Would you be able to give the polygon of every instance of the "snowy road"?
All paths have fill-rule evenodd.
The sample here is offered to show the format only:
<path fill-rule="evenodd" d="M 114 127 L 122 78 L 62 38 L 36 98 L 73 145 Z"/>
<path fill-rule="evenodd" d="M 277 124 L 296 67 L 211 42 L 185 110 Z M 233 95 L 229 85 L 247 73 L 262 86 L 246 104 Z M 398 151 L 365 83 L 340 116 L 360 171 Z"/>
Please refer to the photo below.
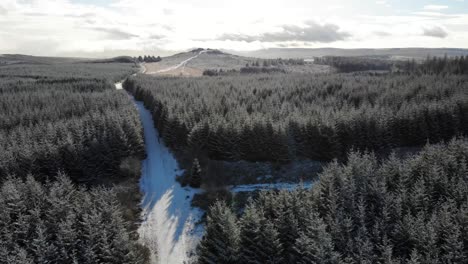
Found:
<path fill-rule="evenodd" d="M 158 133 L 154 126 L 151 113 L 144 107 L 143 102 L 135 101 L 132 97 L 140 114 L 141 121 L 143 125 L 147 157 L 143 162 L 142 175 L 140 183 L 140 187 L 145 196 L 142 202 L 143 214 L 143 221 L 138 231 L 141 242 L 152 251 L 152 263 L 171 264 L 181 264 L 189 260 L 189 256 L 203 233 L 202 227 L 195 228 L 195 224 L 199 221 L 202 215 L 201 211 L 190 206 L 192 198 L 196 190 L 189 188 L 182 188 L 176 180 L 176 176 L 181 173 L 176 160 L 159 137 Z"/>
<path fill-rule="evenodd" d="M 115 88 L 118 90 L 122 90 L 123 88 L 123 83 L 125 80 L 125 79 L 119 82 L 115 83 Z M 140 64 L 140 69 L 139 73 L 143 73 L 143 75 L 146 71 L 146 67 L 142 64 Z M 130 76 L 135 76 L 138 74 L 136 73 L 135 73 Z"/>

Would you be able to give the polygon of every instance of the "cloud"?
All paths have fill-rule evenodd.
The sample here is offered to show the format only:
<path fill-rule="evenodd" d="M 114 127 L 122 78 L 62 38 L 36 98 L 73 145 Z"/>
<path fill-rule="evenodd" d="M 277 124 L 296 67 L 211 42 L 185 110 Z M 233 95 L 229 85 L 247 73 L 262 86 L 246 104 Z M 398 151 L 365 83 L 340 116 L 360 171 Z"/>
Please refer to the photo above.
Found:
<path fill-rule="evenodd" d="M 114 28 L 94 27 L 93 26 L 92 30 L 106 33 L 106 39 L 117 40 L 125 40 L 130 39 L 136 37 L 138 37 L 138 35 L 137 35 L 123 31 L 119 29 Z"/>
<path fill-rule="evenodd" d="M 88 12 L 90 13 L 76 14 L 67 14 L 63 15 L 66 17 L 79 18 L 87 18 L 94 17 L 97 15 L 94 13 Z"/>
<path fill-rule="evenodd" d="M 149 38 L 150 39 L 156 40 L 160 40 L 166 38 L 166 36 L 164 35 L 156 34 L 152 34 L 154 35 L 150 35 Z"/>
<path fill-rule="evenodd" d="M 425 28 L 423 32 L 423 35 L 426 36 L 440 38 L 446 38 L 448 35 L 448 33 L 442 28 L 438 26 L 436 26 L 429 28 Z"/>
<path fill-rule="evenodd" d="M 163 14 L 167 15 L 171 15 L 174 14 L 174 10 L 169 8 L 164 8 L 163 10 Z"/>
<path fill-rule="evenodd" d="M 427 5 L 423 7 L 424 10 L 437 11 L 448 9 L 449 7 L 445 5 Z"/>
<path fill-rule="evenodd" d="M 23 15 L 28 16 L 45 17 L 49 16 L 50 15 L 46 13 L 34 12 L 25 12 L 27 13 L 23 13 Z"/>
<path fill-rule="evenodd" d="M 388 32 L 382 31 L 374 31 L 373 33 L 378 36 L 380 37 L 384 37 L 391 36 L 392 34 Z"/>
<path fill-rule="evenodd" d="M 376 3 L 378 5 L 389 7 L 392 6 L 387 2 L 389 1 L 383 0 L 377 0 Z"/>
<path fill-rule="evenodd" d="M 255 36 L 240 34 L 224 34 L 218 37 L 217 40 L 225 41 L 226 40 L 252 42 L 256 41 L 265 42 L 278 42 L 299 41 L 321 43 L 329 43 L 349 38 L 351 35 L 347 32 L 340 31 L 339 26 L 332 24 L 327 24 L 321 25 L 317 23 L 309 21 L 304 27 L 293 25 L 285 25 L 281 26 L 282 30 L 278 32 L 270 32 Z"/>
<path fill-rule="evenodd" d="M 0 15 L 6 15 L 8 12 L 7 8 L 3 7 L 0 5 Z"/>

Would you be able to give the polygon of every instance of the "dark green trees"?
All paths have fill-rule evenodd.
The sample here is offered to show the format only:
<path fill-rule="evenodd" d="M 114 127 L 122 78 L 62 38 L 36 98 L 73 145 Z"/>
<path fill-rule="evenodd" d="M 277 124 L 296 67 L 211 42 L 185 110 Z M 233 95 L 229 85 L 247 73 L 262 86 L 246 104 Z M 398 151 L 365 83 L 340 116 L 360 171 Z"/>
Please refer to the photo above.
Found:
<path fill-rule="evenodd" d="M 316 212 L 310 212 L 305 218 L 304 226 L 302 226 L 302 230 L 295 242 L 294 249 L 296 250 L 297 258 L 297 263 L 305 264 L 312 263 L 336 264 L 341 263 L 340 254 L 336 252 L 334 246 L 331 235 L 327 231 L 327 226 Z"/>
<path fill-rule="evenodd" d="M 379 263 L 386 264 L 409 263 L 465 263 L 468 252 L 467 238 L 468 234 L 468 188 L 467 168 L 468 154 L 468 140 L 454 140 L 447 144 L 427 146 L 420 154 L 404 159 L 398 159 L 393 155 L 387 160 L 379 162 L 375 156 L 370 154 L 351 153 L 348 157 L 347 164 L 331 163 L 320 176 L 320 180 L 309 190 L 282 191 L 261 193 L 258 198 L 248 205 L 237 220 L 230 217 L 229 226 L 238 226 L 239 243 L 227 250 L 225 244 L 219 244 L 223 249 L 223 254 L 229 253 L 241 263 Z M 219 216 L 221 210 L 209 212 L 210 226 L 216 226 L 218 230 L 227 230 Z M 219 238 L 222 233 L 216 232 L 216 241 L 227 241 L 233 238 Z M 203 241 L 211 241 L 216 244 L 208 230 Z M 203 256 L 209 255 L 210 250 L 206 247 Z M 224 210 L 231 211 L 224 206 Z"/>
<path fill-rule="evenodd" d="M 172 149 L 178 151 L 187 149 L 194 156 L 206 155 L 209 159 L 285 162 L 297 158 L 329 161 L 334 158 L 344 158 L 350 150 L 372 150 L 379 154 L 388 152 L 395 147 L 421 147 L 427 142 L 433 143 L 450 140 L 454 136 L 468 134 L 468 96 L 466 88 L 467 77 L 462 75 L 418 75 L 394 74 L 378 75 L 365 73 L 308 76 L 301 74 L 245 76 L 224 76 L 216 78 L 199 78 L 189 80 L 185 78 L 159 78 L 139 76 L 128 81 L 126 88 L 153 110 L 156 125 L 167 145 Z"/>
<path fill-rule="evenodd" d="M 88 79 L 54 79 L 50 76 L 47 80 L 21 81 L 13 86 L 0 82 L 0 104 L 3 110 L 0 114 L 0 148 L 4 151 L 0 152 L 0 180 L 9 175 L 23 176 L 31 172 L 38 178 L 44 178 L 55 175 L 60 169 L 77 182 L 95 183 L 105 178 L 111 178 L 115 180 L 128 175 L 138 176 L 139 165 L 132 161 L 138 160 L 144 156 L 144 146 L 142 130 L 138 115 L 132 104 L 124 93 L 115 91 L 115 88 L 104 80 Z"/>
<path fill-rule="evenodd" d="M 210 216 L 208 216 L 205 230 L 206 233 L 199 246 L 199 252 L 198 263 L 202 264 L 221 263 L 232 264 L 239 263 L 238 255 L 239 245 L 239 229 L 236 217 L 232 211 L 222 202 L 216 202 L 210 209 Z"/>
<path fill-rule="evenodd" d="M 0 263 L 145 263 L 145 254 L 135 241 L 131 239 L 127 224 L 123 219 L 121 211 L 114 194 L 110 189 L 99 188 L 88 191 L 84 188 L 73 185 L 67 177 L 60 175 L 56 181 L 52 183 L 40 184 L 31 175 L 24 180 L 12 178 L 2 182 L 0 193 L 0 209 L 2 213 L 0 217 Z"/>
<path fill-rule="evenodd" d="M 240 243 L 238 255 L 239 255 L 239 263 L 253 264 L 262 263 L 274 264 L 278 263 L 282 263 L 284 259 L 279 234 L 274 225 L 267 221 L 261 208 L 259 210 L 255 204 L 250 204 L 246 208 L 242 217 L 240 220 Z"/>
<path fill-rule="evenodd" d="M 200 164 L 197 158 L 196 157 L 193 161 L 191 169 L 189 174 L 189 178 L 188 182 L 191 187 L 195 188 L 199 188 L 201 184 L 202 176 L 202 171 L 200 165 Z"/>
<path fill-rule="evenodd" d="M 137 58 L 138 62 L 147 62 L 149 63 L 154 62 L 158 62 L 162 60 L 163 59 L 159 56 L 155 57 L 156 56 L 151 56 L 145 55 L 143 56 L 144 57 L 140 56 Z"/>
<path fill-rule="evenodd" d="M 140 161 L 144 156 L 143 135 L 138 113 L 125 93 L 116 90 L 113 81 L 122 79 L 133 72 L 131 64 L 112 64 L 86 63 L 85 65 L 60 63 L 56 65 L 14 65 L 1 68 L 0 90 L 0 201 L 0 263 L 146 263 L 146 251 L 137 244 L 137 238 L 128 220 L 136 220 L 138 213 L 137 206 L 138 196 L 136 191 L 124 206 L 118 202 L 125 191 L 118 187 L 110 189 L 98 186 L 102 185 L 111 186 L 125 180 L 127 190 L 137 186 L 136 179 L 140 174 Z M 86 183 L 86 186 L 77 186 L 72 183 Z M 127 186 L 133 182 L 136 186 Z"/>

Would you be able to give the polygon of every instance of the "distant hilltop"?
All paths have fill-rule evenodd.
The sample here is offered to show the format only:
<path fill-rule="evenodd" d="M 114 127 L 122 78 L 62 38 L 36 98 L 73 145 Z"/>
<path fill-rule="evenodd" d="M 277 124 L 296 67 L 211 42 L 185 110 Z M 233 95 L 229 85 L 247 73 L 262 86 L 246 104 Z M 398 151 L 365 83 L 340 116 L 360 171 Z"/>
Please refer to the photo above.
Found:
<path fill-rule="evenodd" d="M 206 51 L 206 53 L 211 54 L 216 54 L 223 55 L 221 54 L 229 55 L 229 54 L 218 49 L 214 49 L 206 48 L 208 49 L 200 48 L 195 48 L 197 49 L 193 49 L 188 52 L 195 53 L 199 53 L 203 51 Z"/>

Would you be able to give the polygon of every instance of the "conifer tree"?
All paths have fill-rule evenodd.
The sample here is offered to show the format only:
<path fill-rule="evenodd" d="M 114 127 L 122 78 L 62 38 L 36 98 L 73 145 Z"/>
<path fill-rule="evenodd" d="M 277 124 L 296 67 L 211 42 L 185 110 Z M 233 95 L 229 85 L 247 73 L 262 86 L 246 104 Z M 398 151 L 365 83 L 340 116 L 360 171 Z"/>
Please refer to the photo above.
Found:
<path fill-rule="evenodd" d="M 240 236 L 239 255 L 239 259 L 240 263 L 252 264 L 263 263 L 266 257 L 263 253 L 263 246 L 260 242 L 261 239 L 262 227 L 265 223 L 265 219 L 262 212 L 257 210 L 257 209 L 253 204 L 249 204 L 246 208 L 242 217 L 240 221 Z"/>
<path fill-rule="evenodd" d="M 189 185 L 194 188 L 199 188 L 201 184 L 202 176 L 202 172 L 200 164 L 197 158 L 195 158 L 192 163 L 192 166 L 190 172 L 189 181 Z"/>
<path fill-rule="evenodd" d="M 317 263 L 331 264 L 340 263 L 339 255 L 334 250 L 332 239 L 326 230 L 326 226 L 321 218 L 314 212 L 311 212 L 307 221 L 305 230 L 301 232 L 295 243 L 294 248 L 296 250 L 297 258 L 297 263 L 305 264 L 308 263 Z"/>
<path fill-rule="evenodd" d="M 210 209 L 210 213 L 207 219 L 205 235 L 200 243 L 198 250 L 198 263 L 203 264 L 210 264 L 219 263 L 234 264 L 238 263 L 239 242 L 239 229 L 236 217 L 229 207 L 228 208 L 224 202 L 216 202 Z"/>

